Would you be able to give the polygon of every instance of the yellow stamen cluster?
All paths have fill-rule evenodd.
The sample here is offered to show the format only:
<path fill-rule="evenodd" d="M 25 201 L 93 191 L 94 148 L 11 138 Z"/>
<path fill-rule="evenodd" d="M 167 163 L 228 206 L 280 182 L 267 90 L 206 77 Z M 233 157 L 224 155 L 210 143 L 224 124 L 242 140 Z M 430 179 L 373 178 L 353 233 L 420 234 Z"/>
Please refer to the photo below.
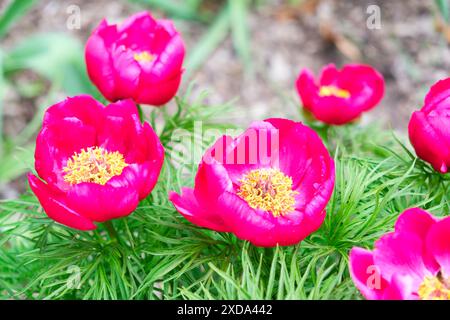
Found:
<path fill-rule="evenodd" d="M 333 96 L 341 98 L 349 98 L 350 96 L 350 92 L 346 90 L 338 88 L 339 87 L 333 86 L 322 86 L 320 87 L 319 96 L 323 97 L 328 96 Z"/>
<path fill-rule="evenodd" d="M 154 60 L 154 56 L 147 51 L 143 51 L 139 53 L 135 53 L 133 56 L 136 61 L 141 62 L 150 62 Z"/>
<path fill-rule="evenodd" d="M 112 177 L 120 175 L 127 165 L 122 154 L 119 152 L 110 152 L 100 147 L 91 147 L 74 154 L 68 161 L 66 165 L 63 169 L 64 174 L 64 180 L 71 185 L 87 182 L 96 183 L 104 186 Z"/>
<path fill-rule="evenodd" d="M 271 212 L 274 217 L 282 216 L 294 210 L 295 208 L 295 200 L 294 196 L 299 193 L 292 190 L 292 179 L 277 169 L 269 168 L 271 169 L 261 169 L 253 170 L 244 175 L 240 181 L 240 186 L 237 194 L 249 204 L 249 206 L 253 208 Z"/>
<path fill-rule="evenodd" d="M 440 273 L 434 277 L 429 276 L 425 277 L 425 278 L 419 287 L 418 292 L 420 299 L 425 300 L 450 300 L 450 278 L 444 278 Z"/>

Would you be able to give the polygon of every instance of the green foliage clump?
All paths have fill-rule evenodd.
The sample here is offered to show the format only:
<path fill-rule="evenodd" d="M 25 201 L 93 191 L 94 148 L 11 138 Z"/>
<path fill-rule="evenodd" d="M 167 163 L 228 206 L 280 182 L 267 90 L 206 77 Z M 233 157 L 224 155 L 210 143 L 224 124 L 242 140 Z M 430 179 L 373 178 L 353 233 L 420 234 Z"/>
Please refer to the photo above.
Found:
<path fill-rule="evenodd" d="M 199 100 L 189 104 L 186 99 L 177 99 L 177 108 L 172 114 L 163 108 L 153 111 L 148 120 L 157 128 L 168 154 L 157 186 L 132 215 L 100 225 L 96 231 L 82 232 L 59 225 L 46 217 L 34 196 L 28 193 L 19 199 L 0 202 L 0 298 L 53 299 L 352 299 L 360 297 L 348 274 L 348 252 L 354 246 L 371 247 L 376 239 L 392 229 L 397 216 L 408 207 L 419 206 L 441 216 L 450 211 L 450 203 L 448 195 L 449 182 L 446 176 L 435 173 L 428 165 L 417 159 L 399 139 L 376 126 L 362 127 L 355 125 L 345 127 L 315 128 L 321 132 L 336 163 L 336 187 L 327 208 L 327 216 L 321 228 L 298 245 L 289 247 L 259 248 L 238 239 L 232 234 L 220 233 L 194 226 L 177 213 L 167 197 L 169 190 L 179 191 L 181 186 L 192 185 L 197 166 L 175 156 L 180 143 L 189 151 L 200 138 L 193 135 L 191 140 L 173 141 L 174 132 L 180 128 L 192 133 L 196 122 L 201 121 L 203 128 L 217 128 L 223 131 L 230 126 L 214 124 L 213 118 L 230 106 L 207 107 Z M 211 140 L 200 145 L 203 152 Z"/>

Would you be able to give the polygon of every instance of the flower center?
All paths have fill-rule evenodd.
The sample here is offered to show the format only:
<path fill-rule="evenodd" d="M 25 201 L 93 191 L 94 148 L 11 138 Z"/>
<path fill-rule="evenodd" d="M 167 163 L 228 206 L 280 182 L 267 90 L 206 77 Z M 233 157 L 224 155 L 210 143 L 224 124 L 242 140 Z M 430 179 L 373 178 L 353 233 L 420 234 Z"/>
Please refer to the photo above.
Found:
<path fill-rule="evenodd" d="M 437 276 L 427 276 L 423 281 L 419 287 L 418 292 L 420 299 L 425 300 L 450 300 L 450 277 L 444 278 L 440 272 Z"/>
<path fill-rule="evenodd" d="M 292 179 L 277 169 L 270 168 L 272 169 L 259 169 L 253 170 L 244 175 L 239 182 L 241 183 L 237 194 L 248 203 L 250 207 L 266 211 L 270 211 L 274 217 L 282 216 L 294 210 L 295 200 L 294 196 L 299 193 L 292 190 Z"/>
<path fill-rule="evenodd" d="M 320 88 L 319 95 L 320 97 L 324 97 L 333 96 L 341 98 L 349 98 L 350 96 L 350 92 L 346 90 L 338 88 L 339 87 L 333 86 L 321 86 Z"/>
<path fill-rule="evenodd" d="M 104 186 L 112 177 L 120 175 L 127 165 L 122 154 L 119 152 L 110 152 L 100 147 L 89 147 L 80 151 L 82 152 L 76 153 L 68 160 L 67 165 L 63 168 L 64 176 L 64 180 L 71 185 L 87 182 L 96 183 Z"/>
<path fill-rule="evenodd" d="M 139 53 L 134 53 L 134 55 L 133 56 L 136 61 L 141 62 L 149 62 L 153 61 L 155 57 L 147 51 L 143 51 Z"/>

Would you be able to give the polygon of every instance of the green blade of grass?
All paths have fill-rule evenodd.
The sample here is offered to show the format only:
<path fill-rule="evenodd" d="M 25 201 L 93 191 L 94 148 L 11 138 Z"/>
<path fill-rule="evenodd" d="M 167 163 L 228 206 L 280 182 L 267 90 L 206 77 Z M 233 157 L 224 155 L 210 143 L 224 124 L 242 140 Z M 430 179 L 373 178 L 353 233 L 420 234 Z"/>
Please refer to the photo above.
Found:
<path fill-rule="evenodd" d="M 4 88 L 5 84 L 4 80 L 3 65 L 3 54 L 1 50 L 0 51 L 0 159 L 2 159 L 3 153 L 4 152 L 3 147 L 3 108 Z"/>
<path fill-rule="evenodd" d="M 444 19 L 446 23 L 450 23 L 450 10 L 449 1 L 447 0 L 435 0 L 435 3 L 440 13 Z"/>
<path fill-rule="evenodd" d="M 179 2 L 172 0 L 129 0 L 129 1 L 145 5 L 150 7 L 153 9 L 157 9 L 163 11 L 164 13 L 172 18 L 184 19 L 185 20 L 205 21 L 205 16 L 200 15 L 197 10 L 198 5 L 197 3 L 189 4 L 194 1 L 183 2 Z M 193 6 L 196 4 L 197 6 Z"/>
<path fill-rule="evenodd" d="M 14 0 L 5 10 L 3 14 L 1 15 L 0 20 L 0 38 L 6 35 L 6 34 L 12 25 L 14 23 L 28 11 L 37 1 L 35 0 Z"/>
<path fill-rule="evenodd" d="M 242 60 L 244 66 L 249 67 L 251 61 L 250 46 L 250 42 L 249 31 L 247 22 L 248 6 L 249 4 L 247 0 L 242 0 L 238 1 L 234 0 L 229 0 L 230 15 L 233 44 L 236 51 Z"/>
<path fill-rule="evenodd" d="M 198 69 L 205 61 L 218 47 L 226 38 L 230 27 L 229 10 L 228 6 L 223 9 L 207 32 L 199 41 L 197 45 L 191 52 L 185 64 L 186 72 L 185 79 L 188 79 L 190 75 Z"/>

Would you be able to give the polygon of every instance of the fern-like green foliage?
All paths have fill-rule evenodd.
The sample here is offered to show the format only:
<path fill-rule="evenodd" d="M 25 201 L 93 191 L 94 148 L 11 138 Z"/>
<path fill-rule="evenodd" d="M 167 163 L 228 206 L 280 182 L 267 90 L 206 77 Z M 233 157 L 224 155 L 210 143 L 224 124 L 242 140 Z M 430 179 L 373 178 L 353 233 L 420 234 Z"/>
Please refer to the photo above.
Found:
<path fill-rule="evenodd" d="M 354 246 L 371 247 L 376 239 L 392 229 L 397 216 L 406 208 L 419 206 L 439 215 L 450 213 L 449 180 L 416 158 L 398 138 L 377 126 L 361 127 L 357 125 L 319 129 L 336 163 L 336 184 L 334 193 L 327 208 L 327 217 L 321 228 L 295 247 L 258 248 L 229 234 L 203 229 L 189 223 L 177 212 L 167 198 L 168 190 L 179 191 L 181 186 L 191 186 L 198 165 L 184 162 L 174 154 L 178 143 L 173 138 L 175 130 L 184 129 L 192 133 L 196 121 L 202 121 L 202 127 L 224 130 L 232 126 L 214 123 L 215 119 L 231 106 L 205 106 L 201 99 L 191 103 L 184 99 L 177 99 L 177 109 L 172 112 L 162 109 L 154 110 L 148 120 L 157 128 L 168 154 L 158 183 L 154 190 L 129 217 L 111 221 L 112 225 L 100 224 L 96 231 L 82 232 L 59 225 L 46 217 L 35 197 L 29 192 L 18 199 L 0 202 L 0 299 L 283 299 L 354 299 L 360 297 L 348 274 L 348 252 Z M 202 152 L 211 141 L 207 141 L 201 145 Z M 183 147 L 190 149 L 193 144 L 189 143 Z"/>

